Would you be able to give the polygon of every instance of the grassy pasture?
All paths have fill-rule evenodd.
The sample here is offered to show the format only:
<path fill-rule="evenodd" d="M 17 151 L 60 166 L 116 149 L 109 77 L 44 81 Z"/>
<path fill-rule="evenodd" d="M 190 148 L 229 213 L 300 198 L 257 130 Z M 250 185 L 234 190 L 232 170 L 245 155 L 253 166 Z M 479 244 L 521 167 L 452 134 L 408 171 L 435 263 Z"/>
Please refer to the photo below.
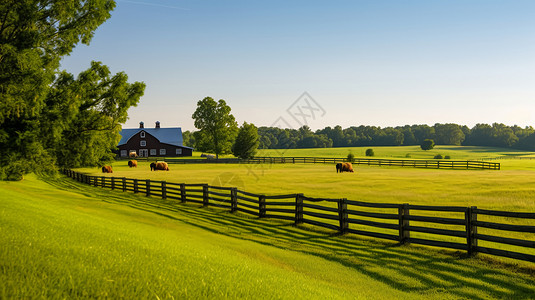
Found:
<path fill-rule="evenodd" d="M 415 299 L 424 298 L 457 299 L 461 298 L 480 299 L 492 298 L 529 299 L 535 294 L 534 275 L 527 269 L 522 272 L 511 266 L 502 266 L 478 259 L 461 259 L 446 252 L 408 246 L 396 247 L 376 241 L 348 236 L 330 236 L 321 231 L 309 231 L 270 220 L 250 218 L 215 209 L 204 209 L 189 205 L 181 205 L 160 199 L 83 185 L 66 178 L 40 180 L 30 176 L 21 182 L 0 182 L 0 298 L 98 298 L 207 298 L 356 299 Z M 116 173 L 141 172 L 117 167 Z M 167 173 L 153 176 L 171 176 L 177 168 Z"/>
<path fill-rule="evenodd" d="M 355 173 L 336 174 L 334 164 L 254 164 L 248 165 L 226 164 L 171 164 L 168 172 L 161 171 L 151 172 L 148 163 L 140 162 L 137 168 L 128 168 L 126 161 L 113 163 L 114 174 L 101 174 L 97 168 L 77 170 L 94 175 L 110 176 L 158 180 L 179 183 L 205 183 L 222 186 L 234 186 L 249 192 L 269 195 L 295 193 L 303 193 L 309 197 L 344 198 L 361 201 L 387 203 L 404 203 L 429 205 L 476 206 L 487 209 L 529 211 L 534 208 L 535 188 L 535 161 L 504 160 L 502 170 L 474 170 L 420 169 L 405 167 L 354 166 Z"/>
<path fill-rule="evenodd" d="M 234 186 L 249 192 L 268 195 L 302 193 L 310 197 L 341 198 L 360 201 L 385 203 L 451 206 L 476 206 L 482 209 L 529 212 L 535 211 L 535 160 L 499 159 L 503 170 L 477 170 L 417 169 L 409 167 L 384 167 L 360 165 L 355 167 L 356 173 L 336 174 L 334 164 L 259 164 L 255 165 L 217 164 L 207 164 L 171 165 L 169 172 L 150 172 L 148 164 L 141 162 L 138 168 L 129 169 L 125 161 L 115 162 L 113 176 L 157 180 L 179 183 L 207 183 L 220 186 Z M 476 158 L 479 153 L 499 157 L 510 153 L 494 148 L 460 147 L 453 156 Z M 480 233 L 535 241 L 535 235 L 531 233 L 512 233 L 488 229 L 480 229 Z M 480 216 L 479 221 L 501 222 L 522 225 L 535 225 L 533 221 L 495 217 Z M 512 251 L 525 252 L 525 249 L 482 241 L 479 246 L 489 246 Z M 418 215 L 427 215 L 464 219 L 463 214 L 419 212 Z M 437 225 L 431 227 L 455 230 L 464 230 L 462 225 Z M 434 236 L 440 240 L 464 243 L 462 238 Z M 359 208 L 361 210 L 373 212 L 398 213 L 391 209 L 384 210 Z M 398 150 L 393 147 L 386 147 L 375 152 L 407 151 Z M 79 171 L 102 175 L 97 169 L 82 169 Z M 365 226 L 350 225 L 355 229 L 368 230 Z M 308 149 L 309 154 L 326 149 Z M 425 238 L 426 234 L 416 233 L 412 236 Z M 396 234 L 393 230 L 379 230 L 385 233 Z M 373 222 L 377 219 L 362 218 Z M 397 223 L 395 219 L 386 223 Z M 336 220 L 326 222 L 336 224 Z"/>

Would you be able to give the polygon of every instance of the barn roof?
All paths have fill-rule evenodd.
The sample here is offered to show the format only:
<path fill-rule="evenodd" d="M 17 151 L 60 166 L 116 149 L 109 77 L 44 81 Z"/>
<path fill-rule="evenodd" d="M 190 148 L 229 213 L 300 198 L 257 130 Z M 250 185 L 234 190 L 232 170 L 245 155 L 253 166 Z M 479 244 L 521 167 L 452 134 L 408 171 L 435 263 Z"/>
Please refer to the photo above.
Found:
<path fill-rule="evenodd" d="M 162 143 L 178 146 L 185 147 L 183 145 L 182 132 L 180 127 L 174 127 L 170 128 L 142 128 L 124 129 L 120 132 L 121 136 L 121 139 L 118 145 L 126 144 L 131 137 L 142 131 L 144 131 L 149 134 L 153 136 L 157 139 Z M 190 148 L 189 146 L 185 148 Z"/>

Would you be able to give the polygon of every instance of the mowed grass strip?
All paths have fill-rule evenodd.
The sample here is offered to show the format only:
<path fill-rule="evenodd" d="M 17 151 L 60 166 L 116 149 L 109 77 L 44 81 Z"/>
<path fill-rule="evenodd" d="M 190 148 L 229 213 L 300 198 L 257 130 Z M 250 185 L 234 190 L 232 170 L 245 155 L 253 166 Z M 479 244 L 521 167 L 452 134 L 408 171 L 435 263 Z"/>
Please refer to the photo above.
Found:
<path fill-rule="evenodd" d="M 132 298 L 247 298 L 323 299 L 327 298 L 378 299 L 411 299 L 437 297 L 444 299 L 471 298 L 529 298 L 534 294 L 533 275 L 515 272 L 514 268 L 495 265 L 475 259 L 458 259 L 450 254 L 410 247 L 397 247 L 345 236 L 337 237 L 276 222 L 241 216 L 215 209 L 205 209 L 159 199 L 82 185 L 66 178 L 44 182 L 31 177 L 22 182 L 0 184 L 0 262 L 0 298 L 83 298 L 87 297 Z"/>

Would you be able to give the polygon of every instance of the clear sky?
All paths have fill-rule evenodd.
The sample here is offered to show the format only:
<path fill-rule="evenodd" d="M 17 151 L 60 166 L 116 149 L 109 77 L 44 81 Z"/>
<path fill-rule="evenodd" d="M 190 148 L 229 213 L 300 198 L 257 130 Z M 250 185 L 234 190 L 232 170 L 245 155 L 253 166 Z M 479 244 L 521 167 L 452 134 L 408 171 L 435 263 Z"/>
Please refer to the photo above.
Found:
<path fill-rule="evenodd" d="M 131 81 L 144 81 L 147 86 L 138 106 L 129 110 L 129 119 L 123 128 L 137 127 L 140 121 L 152 127 L 155 121 L 160 121 L 163 127 L 181 127 L 185 130 L 194 130 L 192 117 L 197 102 L 208 96 L 226 101 L 240 125 L 245 121 L 260 126 L 277 126 L 297 128 L 306 123 L 313 129 L 339 125 L 344 128 L 358 125 L 392 126 L 418 124 L 455 123 L 471 127 L 477 123 L 504 123 L 508 125 L 535 126 L 535 1 L 495 0 L 392 1 L 380 0 L 355 1 L 279 1 L 165 0 L 116 0 L 117 6 L 110 19 L 97 30 L 90 46 L 80 45 L 62 61 L 62 67 L 75 75 L 88 68 L 91 60 L 101 61 L 115 72 L 125 71 Z"/>

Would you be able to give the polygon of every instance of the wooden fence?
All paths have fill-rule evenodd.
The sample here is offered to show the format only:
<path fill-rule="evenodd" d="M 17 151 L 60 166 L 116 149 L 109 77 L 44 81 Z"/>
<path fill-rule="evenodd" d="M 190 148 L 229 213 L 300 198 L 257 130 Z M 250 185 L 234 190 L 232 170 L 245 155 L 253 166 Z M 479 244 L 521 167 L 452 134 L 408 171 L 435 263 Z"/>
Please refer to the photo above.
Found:
<path fill-rule="evenodd" d="M 466 251 L 470 255 L 481 253 L 527 261 L 535 263 L 535 226 L 517 223 L 524 222 L 535 225 L 535 213 L 497 211 L 480 209 L 476 207 L 428 206 L 419 205 L 374 203 L 349 200 L 344 198 L 340 199 L 315 198 L 307 197 L 302 194 L 272 195 L 253 194 L 233 187 L 221 187 L 204 184 L 180 184 L 161 181 L 135 179 L 120 177 L 93 176 L 66 169 L 62 172 L 77 181 L 96 186 L 126 191 L 176 200 L 182 203 L 195 203 L 205 206 L 215 206 L 256 216 L 262 218 L 271 218 L 291 221 L 296 224 L 305 223 L 338 231 L 342 233 L 349 233 L 394 241 L 404 244 L 411 243 Z M 515 232 L 524 235 L 527 239 L 519 239 L 508 237 L 508 232 Z"/>
<path fill-rule="evenodd" d="M 479 169 L 500 170 L 500 163 L 479 161 L 461 161 L 439 160 L 416 160 L 394 159 L 375 159 L 355 158 L 352 164 L 359 165 L 382 166 L 411 167 L 418 168 L 451 169 Z M 190 164 L 209 163 L 232 164 L 244 164 L 263 163 L 267 164 L 284 163 L 323 163 L 321 164 L 346 162 L 347 158 L 304 157 L 303 157 L 256 157 L 249 159 L 230 158 L 210 159 L 191 159 L 169 158 L 162 158 L 165 162 L 176 164 Z"/>

